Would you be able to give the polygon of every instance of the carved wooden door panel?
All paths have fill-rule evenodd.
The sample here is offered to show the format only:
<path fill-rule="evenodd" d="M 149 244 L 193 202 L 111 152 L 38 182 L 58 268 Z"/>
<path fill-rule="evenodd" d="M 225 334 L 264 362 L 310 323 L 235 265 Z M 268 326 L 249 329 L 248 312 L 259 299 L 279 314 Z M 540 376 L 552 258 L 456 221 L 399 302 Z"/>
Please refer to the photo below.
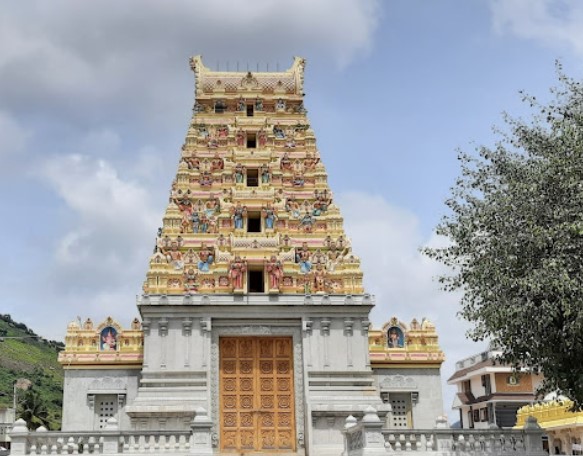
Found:
<path fill-rule="evenodd" d="M 295 429 L 293 375 L 293 347 L 291 337 L 220 337 L 220 400 L 221 450 L 243 453 L 258 452 L 284 452 L 295 451 Z"/>

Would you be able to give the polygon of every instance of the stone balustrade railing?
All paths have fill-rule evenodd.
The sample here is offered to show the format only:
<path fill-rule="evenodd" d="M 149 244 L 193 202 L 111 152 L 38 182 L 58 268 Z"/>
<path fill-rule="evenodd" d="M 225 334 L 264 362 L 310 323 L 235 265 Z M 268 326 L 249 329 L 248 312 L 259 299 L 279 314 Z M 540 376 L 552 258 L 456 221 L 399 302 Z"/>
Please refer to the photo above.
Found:
<path fill-rule="evenodd" d="M 15 456 L 30 455 L 70 455 L 87 454 L 116 456 L 127 455 L 143 456 L 147 455 L 170 454 L 181 456 L 192 455 L 212 455 L 211 430 L 212 422 L 208 417 L 205 409 L 199 408 L 194 419 L 191 424 L 191 431 L 120 431 L 117 422 L 114 417 L 109 419 L 105 428 L 101 430 L 82 432 L 73 432 L 47 431 L 43 426 L 34 431 L 29 431 L 22 419 L 16 421 L 10 434 L 11 440 L 11 455 Z"/>
<path fill-rule="evenodd" d="M 516 430 L 486 429 L 481 430 L 469 429 L 448 429 L 446 419 L 437 421 L 436 428 L 431 430 L 389 429 L 385 428 L 374 408 L 368 407 L 365 411 L 363 418 L 359 423 L 353 416 L 347 417 L 344 432 L 344 451 L 343 456 L 372 456 L 403 452 L 413 453 L 419 456 L 547 456 L 542 446 L 542 430 L 534 418 L 527 421 L 523 429 Z"/>

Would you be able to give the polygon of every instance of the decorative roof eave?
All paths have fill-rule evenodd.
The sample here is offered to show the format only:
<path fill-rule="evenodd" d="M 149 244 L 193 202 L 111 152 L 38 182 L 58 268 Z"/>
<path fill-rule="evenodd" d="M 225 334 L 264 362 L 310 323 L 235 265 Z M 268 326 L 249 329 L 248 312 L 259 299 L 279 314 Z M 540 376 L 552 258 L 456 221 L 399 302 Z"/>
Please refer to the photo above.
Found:
<path fill-rule="evenodd" d="M 284 81 L 288 81 L 288 89 L 287 93 L 289 94 L 289 87 L 293 86 L 292 93 L 299 96 L 303 96 L 303 90 L 305 59 L 296 56 L 291 67 L 284 71 L 269 72 L 235 71 L 213 71 L 204 65 L 201 54 L 190 58 L 190 66 L 195 75 L 196 90 L 195 94 L 197 98 L 201 98 L 207 93 L 204 88 L 212 79 L 212 85 L 215 87 L 217 82 L 231 81 L 234 84 L 237 80 L 237 85 L 240 89 L 249 91 L 255 93 L 262 93 L 266 88 L 266 80 L 272 81 L 275 80 Z"/>
<path fill-rule="evenodd" d="M 515 428 L 522 428 L 528 416 L 534 416 L 537 420 L 538 424 L 544 429 L 559 429 L 568 427 L 583 426 L 583 411 L 575 412 L 569 411 L 573 404 L 571 400 L 567 400 L 545 402 L 533 405 L 527 405 L 518 410 L 517 415 L 517 422 Z"/>
<path fill-rule="evenodd" d="M 143 361 L 143 352 L 135 353 L 74 353 L 60 352 L 58 356 L 58 362 L 62 365 L 64 369 L 76 369 L 81 368 L 100 369 L 125 368 L 141 368 Z"/>
<path fill-rule="evenodd" d="M 286 294 L 282 293 L 277 295 L 257 294 L 253 296 L 253 305 L 280 305 L 284 306 L 295 305 L 352 305 L 375 306 L 375 296 L 366 293 L 350 295 L 346 294 Z M 233 295 L 229 293 L 220 294 L 218 293 L 210 294 L 189 294 L 163 295 L 145 294 L 137 297 L 137 305 L 207 305 L 233 305 Z"/>

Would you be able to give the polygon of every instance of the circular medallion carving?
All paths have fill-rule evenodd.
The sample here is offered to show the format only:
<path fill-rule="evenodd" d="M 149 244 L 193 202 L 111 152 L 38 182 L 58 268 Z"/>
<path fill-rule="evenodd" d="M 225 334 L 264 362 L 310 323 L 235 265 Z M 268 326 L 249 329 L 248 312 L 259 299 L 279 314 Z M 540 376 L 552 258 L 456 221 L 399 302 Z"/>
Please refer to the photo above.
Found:
<path fill-rule="evenodd" d="M 278 390 L 281 391 L 289 391 L 290 385 L 290 381 L 287 379 L 278 379 L 277 382 Z"/>
<path fill-rule="evenodd" d="M 237 423 L 236 420 L 236 414 L 234 413 L 225 413 L 224 415 L 224 419 L 223 423 L 225 427 L 235 427 Z"/>
<path fill-rule="evenodd" d="M 224 407 L 227 408 L 235 408 L 236 406 L 236 396 L 224 396 Z"/>
<path fill-rule="evenodd" d="M 272 373 L 273 369 L 273 365 L 272 361 L 261 361 L 260 365 L 260 369 L 263 374 L 268 374 Z"/>
<path fill-rule="evenodd" d="M 244 409 L 248 409 L 252 408 L 253 404 L 253 397 L 251 396 L 241 396 L 240 399 L 240 407 Z"/>
<path fill-rule="evenodd" d="M 253 415 L 250 413 L 242 413 L 240 414 L 240 418 L 241 426 L 244 427 L 249 427 L 253 426 Z"/>
<path fill-rule="evenodd" d="M 289 427 L 291 424 L 291 414 L 289 413 L 279 413 L 278 416 L 278 425 L 282 427 Z"/>
<path fill-rule="evenodd" d="M 262 379 L 261 382 L 261 390 L 264 391 L 272 391 L 273 389 L 273 381 L 270 379 Z"/>
<path fill-rule="evenodd" d="M 263 413 L 261 417 L 261 425 L 267 427 L 272 427 L 274 423 L 273 417 L 273 413 Z"/>
<path fill-rule="evenodd" d="M 283 396 L 278 396 L 278 404 L 279 408 L 284 408 L 286 409 L 290 407 L 290 397 L 286 395 L 281 395 Z"/>
<path fill-rule="evenodd" d="M 223 372 L 226 374 L 234 374 L 236 370 L 236 362 L 233 360 L 227 360 L 223 361 Z"/>
<path fill-rule="evenodd" d="M 248 391 L 252 390 L 252 388 L 253 384 L 252 379 L 248 378 L 242 378 L 244 379 L 240 379 L 240 389 L 243 391 Z"/>
<path fill-rule="evenodd" d="M 240 362 L 240 372 L 243 374 L 250 374 L 252 371 L 252 362 L 249 360 L 245 360 Z"/>
<path fill-rule="evenodd" d="M 225 391 L 234 391 L 236 388 L 236 383 L 235 379 L 225 379 L 224 381 L 224 385 L 223 387 Z"/>
<path fill-rule="evenodd" d="M 263 395 L 265 396 L 261 396 L 261 407 L 264 408 L 273 408 L 274 403 L 273 398 L 273 396 L 267 395 Z"/>
<path fill-rule="evenodd" d="M 278 361 L 277 366 L 277 372 L 280 374 L 287 374 L 289 371 L 289 362 L 287 361 Z"/>

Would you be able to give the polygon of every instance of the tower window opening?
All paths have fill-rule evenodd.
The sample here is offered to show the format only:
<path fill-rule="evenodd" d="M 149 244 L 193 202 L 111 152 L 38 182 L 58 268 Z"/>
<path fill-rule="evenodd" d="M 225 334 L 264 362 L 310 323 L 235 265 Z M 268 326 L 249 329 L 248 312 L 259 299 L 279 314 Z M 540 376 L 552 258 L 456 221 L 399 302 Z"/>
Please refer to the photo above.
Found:
<path fill-rule="evenodd" d="M 256 270 L 251 268 L 248 272 L 248 293 L 264 293 L 265 289 L 264 278 L 264 273 L 262 269 Z"/>
<path fill-rule="evenodd" d="M 247 136 L 247 148 L 256 148 L 256 134 L 254 133 L 248 133 Z"/>
<path fill-rule="evenodd" d="M 253 117 L 254 115 L 254 108 L 253 104 L 248 104 L 246 107 L 246 113 L 248 117 Z"/>
<path fill-rule="evenodd" d="M 250 213 L 248 214 L 247 223 L 247 232 L 252 233 L 257 233 L 261 232 L 261 220 L 260 213 L 258 212 L 256 213 Z"/>
<path fill-rule="evenodd" d="M 219 114 L 223 114 L 227 109 L 227 107 L 224 101 L 220 100 L 219 100 L 215 102 L 214 109 L 215 113 Z"/>
<path fill-rule="evenodd" d="M 247 186 L 250 187 L 258 187 L 259 183 L 259 170 L 257 169 L 247 169 Z"/>

